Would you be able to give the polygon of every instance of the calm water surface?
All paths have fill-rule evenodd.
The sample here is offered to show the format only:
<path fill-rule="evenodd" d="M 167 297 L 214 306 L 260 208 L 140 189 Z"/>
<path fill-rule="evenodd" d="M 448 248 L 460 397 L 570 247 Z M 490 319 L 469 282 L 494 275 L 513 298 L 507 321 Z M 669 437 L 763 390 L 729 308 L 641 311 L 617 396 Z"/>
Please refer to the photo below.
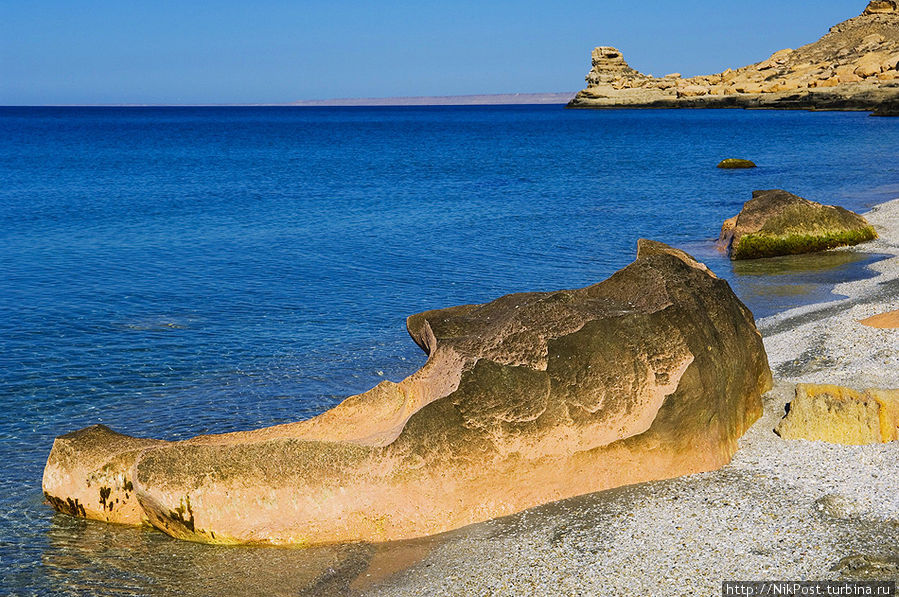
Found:
<path fill-rule="evenodd" d="M 0 592 L 18 594 L 238 594 L 263 588 L 272 594 L 297 594 L 302 586 L 319 590 L 338 576 L 375 568 L 389 550 L 364 546 L 306 550 L 223 548 L 181 543 L 155 532 L 69 519 L 41 504 L 41 471 L 55 435 L 100 422 L 126 433 L 172 439 L 269 425 L 311 416 L 385 379 L 399 380 L 419 367 L 425 358 L 404 332 L 404 318 L 420 310 L 488 300 L 509 292 L 583 286 L 603 279 L 632 260 L 638 236 L 661 240 L 694 252 L 727 280 L 759 316 L 828 296 L 830 282 L 863 274 L 864 260 L 777 261 L 734 268 L 710 246 L 723 219 L 735 214 L 754 189 L 782 187 L 811 199 L 857 209 L 899 195 L 899 121 L 857 114 L 721 111 L 566 111 L 559 107 L 295 108 L 52 109 L 0 108 L 0 473 Z M 753 171 L 721 172 L 713 167 L 723 157 L 748 157 L 762 166 Z"/>

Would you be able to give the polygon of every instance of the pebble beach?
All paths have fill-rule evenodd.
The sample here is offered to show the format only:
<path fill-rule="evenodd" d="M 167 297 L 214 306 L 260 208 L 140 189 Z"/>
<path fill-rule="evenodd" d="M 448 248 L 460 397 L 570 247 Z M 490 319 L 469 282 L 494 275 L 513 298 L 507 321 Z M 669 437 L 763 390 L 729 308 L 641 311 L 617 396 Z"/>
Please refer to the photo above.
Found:
<path fill-rule="evenodd" d="M 835 286 L 837 300 L 795 309 L 758 321 L 775 379 L 774 388 L 765 395 L 764 414 L 740 441 L 740 448 L 731 463 L 718 471 L 615 489 L 558 502 L 404 546 L 414 562 L 402 572 L 379 570 L 377 560 L 351 584 L 352 593 L 370 595 L 720 595 L 722 580 L 831 580 L 856 579 L 899 580 L 899 442 L 865 446 L 848 446 L 801 440 L 784 440 L 773 433 L 797 382 L 829 383 L 855 387 L 899 388 L 899 329 L 880 329 L 860 324 L 860 320 L 899 309 L 899 199 L 879 205 L 865 215 L 881 238 L 848 250 L 892 255 L 870 266 L 878 276 Z"/>

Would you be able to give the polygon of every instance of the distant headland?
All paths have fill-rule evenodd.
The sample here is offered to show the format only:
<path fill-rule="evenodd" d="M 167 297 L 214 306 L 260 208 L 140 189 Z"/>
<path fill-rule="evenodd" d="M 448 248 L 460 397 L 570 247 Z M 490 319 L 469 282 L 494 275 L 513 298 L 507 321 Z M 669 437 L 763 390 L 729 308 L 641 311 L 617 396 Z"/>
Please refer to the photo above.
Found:
<path fill-rule="evenodd" d="M 759 108 L 874 111 L 879 115 L 896 115 L 899 111 L 899 3 L 895 0 L 872 0 L 861 15 L 838 24 L 817 41 L 799 48 L 780 50 L 761 62 L 715 74 L 683 78 L 678 72 L 657 78 L 630 68 L 619 49 L 605 46 L 595 48 L 592 53 L 592 67 L 586 78 L 587 85 L 567 106 L 575 108 L 600 108 L 619 107 L 642 108 Z"/>
<path fill-rule="evenodd" d="M 316 100 L 306 100 L 294 102 L 289 105 L 302 106 L 452 106 L 477 105 L 517 105 L 540 104 L 566 104 L 574 98 L 576 92 L 553 92 L 549 93 L 525 93 L 431 96 L 390 97 L 384 98 L 343 98 Z"/>

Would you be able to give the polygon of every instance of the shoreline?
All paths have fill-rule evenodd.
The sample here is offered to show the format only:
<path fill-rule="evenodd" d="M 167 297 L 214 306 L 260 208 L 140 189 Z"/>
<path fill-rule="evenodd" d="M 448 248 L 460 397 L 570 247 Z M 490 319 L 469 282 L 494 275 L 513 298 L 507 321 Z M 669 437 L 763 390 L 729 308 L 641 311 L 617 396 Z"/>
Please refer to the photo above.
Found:
<path fill-rule="evenodd" d="M 846 297 L 799 307 L 758 320 L 776 386 L 764 396 L 764 414 L 740 440 L 740 448 L 730 464 L 716 471 L 614 489 L 552 503 L 510 516 L 473 525 L 416 544 L 420 558 L 404 570 L 385 575 L 373 568 L 360 574 L 350 586 L 351 594 L 378 595 L 530 594 L 719 595 L 722 580 L 773 579 L 844 580 L 875 573 L 877 579 L 899 579 L 899 443 L 850 447 L 802 440 L 784 440 L 772 433 L 797 382 L 828 383 L 858 387 L 899 387 L 899 330 L 865 327 L 858 320 L 899 308 L 899 198 L 873 206 L 864 216 L 878 229 L 879 240 L 838 250 L 892 255 L 869 266 L 875 277 L 835 284 L 832 293 Z M 858 555 L 872 558 L 873 566 L 845 574 L 835 568 L 843 558 Z"/>

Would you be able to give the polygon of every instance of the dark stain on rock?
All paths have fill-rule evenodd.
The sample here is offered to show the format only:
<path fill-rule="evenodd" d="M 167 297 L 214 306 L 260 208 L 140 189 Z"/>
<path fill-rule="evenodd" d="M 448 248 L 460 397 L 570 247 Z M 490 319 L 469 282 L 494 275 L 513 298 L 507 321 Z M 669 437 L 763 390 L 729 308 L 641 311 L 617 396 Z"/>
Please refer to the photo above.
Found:
<path fill-rule="evenodd" d="M 169 511 L 169 516 L 171 519 L 180 523 L 191 532 L 195 532 L 194 517 L 191 507 L 189 496 L 185 496 L 178 508 Z"/>
<path fill-rule="evenodd" d="M 130 492 L 133 491 L 133 485 L 131 481 L 130 480 L 126 480 L 124 484 L 123 488 L 126 492 Z M 126 497 L 127 499 L 127 495 L 126 493 Z"/>
<path fill-rule="evenodd" d="M 73 516 L 87 517 L 84 507 L 79 503 L 78 499 L 68 498 L 64 499 L 53 496 L 45 492 L 44 495 L 48 503 L 57 511 Z"/>
<path fill-rule="evenodd" d="M 104 510 L 108 509 L 111 511 L 113 506 L 112 502 L 108 501 L 111 493 L 111 488 L 107 487 L 101 487 L 99 491 L 100 499 L 99 499 L 101 506 Z"/>

